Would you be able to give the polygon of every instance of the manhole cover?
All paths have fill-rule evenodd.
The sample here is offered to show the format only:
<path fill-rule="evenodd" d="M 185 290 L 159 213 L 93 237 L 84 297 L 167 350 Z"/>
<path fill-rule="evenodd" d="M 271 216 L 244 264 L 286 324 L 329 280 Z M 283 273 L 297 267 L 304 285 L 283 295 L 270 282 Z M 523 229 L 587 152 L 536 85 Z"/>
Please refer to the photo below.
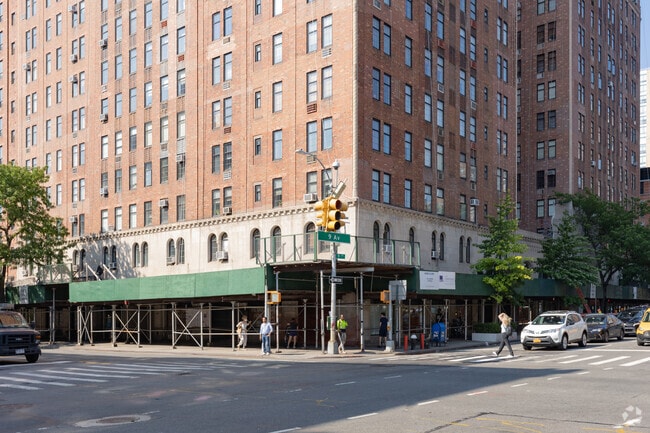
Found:
<path fill-rule="evenodd" d="M 94 427 L 110 425 L 118 425 L 134 423 L 139 422 L 148 421 L 152 418 L 148 415 L 139 415 L 126 415 L 107 417 L 90 420 L 82 421 L 75 424 L 76 426 L 81 427 Z"/>

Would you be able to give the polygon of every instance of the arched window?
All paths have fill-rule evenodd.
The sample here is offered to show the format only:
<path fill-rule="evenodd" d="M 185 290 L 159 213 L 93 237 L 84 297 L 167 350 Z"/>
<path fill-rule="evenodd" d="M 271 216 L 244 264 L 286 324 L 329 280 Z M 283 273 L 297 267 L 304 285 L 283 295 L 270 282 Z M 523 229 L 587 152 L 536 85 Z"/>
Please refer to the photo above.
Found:
<path fill-rule="evenodd" d="M 117 253 L 116 246 L 112 246 L 111 249 L 111 258 L 110 262 L 113 263 L 117 263 Z"/>
<path fill-rule="evenodd" d="M 440 246 L 439 251 L 439 258 L 440 260 L 444 260 L 445 256 L 445 234 L 443 233 L 441 233 L 439 239 Z"/>
<path fill-rule="evenodd" d="M 177 263 L 182 264 L 186 263 L 185 262 L 185 256 L 184 239 L 180 237 L 177 241 L 177 254 L 176 252 L 177 259 Z"/>
<path fill-rule="evenodd" d="M 415 230 L 412 226 L 409 230 L 409 236 L 410 258 L 414 258 L 416 253 L 415 250 Z"/>
<path fill-rule="evenodd" d="M 133 268 L 134 267 L 136 267 L 140 266 L 140 247 L 138 243 L 135 243 L 132 248 L 132 255 L 131 259 Z"/>
<path fill-rule="evenodd" d="M 471 248 L 472 242 L 471 238 L 468 237 L 467 239 L 465 251 L 465 260 L 467 264 L 471 263 Z"/>
<path fill-rule="evenodd" d="M 143 267 L 149 266 L 148 265 L 148 243 L 144 242 L 143 243 L 141 249 L 141 263 Z"/>
<path fill-rule="evenodd" d="M 390 227 L 388 223 L 384 224 L 383 240 L 384 245 L 386 245 L 390 244 L 391 238 Z"/>
<path fill-rule="evenodd" d="M 464 253 L 465 241 L 463 236 L 462 235 L 459 239 L 459 263 L 463 263 L 464 255 Z"/>
<path fill-rule="evenodd" d="M 104 247 L 103 250 L 102 264 L 107 265 L 109 264 L 110 255 L 109 254 L 109 249 L 108 247 Z"/>
<path fill-rule="evenodd" d="M 210 234 L 208 240 L 208 245 L 209 249 L 208 254 L 208 261 L 211 262 L 216 260 L 217 246 L 217 238 L 215 234 Z"/>
<path fill-rule="evenodd" d="M 81 269 L 85 268 L 86 254 L 86 253 L 85 249 L 82 249 L 80 253 L 80 258 L 79 263 L 80 269 Z"/>
<path fill-rule="evenodd" d="M 75 250 L 73 253 L 72 262 L 72 264 L 78 267 L 80 263 L 79 260 L 80 256 L 79 251 Z"/>
<path fill-rule="evenodd" d="M 307 225 L 305 229 L 304 244 L 305 242 L 304 249 L 306 254 L 310 254 L 314 252 L 315 232 L 315 224 L 310 222 Z"/>
<path fill-rule="evenodd" d="M 272 233 L 272 251 L 274 251 L 274 256 L 277 261 L 277 257 L 281 255 L 282 241 L 282 235 L 280 227 L 277 226 L 273 228 Z"/>
<path fill-rule="evenodd" d="M 433 258 L 437 258 L 437 235 L 436 231 L 433 231 L 431 235 L 431 257 Z"/>
<path fill-rule="evenodd" d="M 257 261 L 259 262 L 263 261 L 260 258 L 260 241 L 261 237 L 259 229 L 254 229 L 251 234 L 250 257 L 253 258 L 257 258 Z"/>
<path fill-rule="evenodd" d="M 379 224 L 376 220 L 373 225 L 373 238 L 375 246 L 376 252 L 380 252 L 380 247 L 381 249 L 380 242 L 380 226 Z"/>
<path fill-rule="evenodd" d="M 228 252 L 229 248 L 229 241 L 228 234 L 226 233 L 222 233 L 220 237 L 219 248 L 220 251 Z"/>
<path fill-rule="evenodd" d="M 176 255 L 176 251 L 175 244 L 173 239 L 169 239 L 167 243 L 167 263 L 169 264 L 173 264 L 175 263 Z"/>

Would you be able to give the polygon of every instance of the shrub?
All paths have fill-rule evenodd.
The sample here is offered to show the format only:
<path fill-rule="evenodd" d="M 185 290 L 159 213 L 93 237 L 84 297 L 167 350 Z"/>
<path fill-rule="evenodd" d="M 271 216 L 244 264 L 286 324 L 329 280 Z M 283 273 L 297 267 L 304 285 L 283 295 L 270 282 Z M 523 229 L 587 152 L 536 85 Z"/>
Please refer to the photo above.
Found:
<path fill-rule="evenodd" d="M 487 323 L 477 323 L 473 324 L 473 333 L 500 333 L 501 331 L 500 323 L 496 322 L 489 322 Z"/>

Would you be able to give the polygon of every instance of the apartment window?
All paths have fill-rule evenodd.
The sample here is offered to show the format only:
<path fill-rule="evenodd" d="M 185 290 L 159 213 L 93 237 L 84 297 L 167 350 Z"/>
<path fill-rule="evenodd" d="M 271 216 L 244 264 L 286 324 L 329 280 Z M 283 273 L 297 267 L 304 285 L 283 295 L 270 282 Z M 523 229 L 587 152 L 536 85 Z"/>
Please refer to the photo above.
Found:
<path fill-rule="evenodd" d="M 273 51 L 272 62 L 273 64 L 277 64 L 282 62 L 282 33 L 280 33 L 273 36 Z"/>
<path fill-rule="evenodd" d="M 379 70 L 375 68 L 373 68 L 372 73 L 372 95 L 373 99 L 378 100 L 380 99 L 380 76 L 381 74 Z"/>
<path fill-rule="evenodd" d="M 556 185 L 556 170 L 554 169 L 549 169 L 547 172 L 547 186 L 550 188 L 554 188 Z"/>
<path fill-rule="evenodd" d="M 436 214 L 439 215 L 444 215 L 445 213 L 445 204 L 444 189 L 440 188 L 436 188 Z"/>
<path fill-rule="evenodd" d="M 371 142 L 372 146 L 372 150 L 379 151 L 380 149 L 380 128 L 381 122 L 377 119 L 372 119 L 372 138 Z"/>
<path fill-rule="evenodd" d="M 184 195 L 180 195 L 176 197 L 176 220 L 180 222 L 181 221 L 185 221 L 186 217 L 186 196 Z"/>
<path fill-rule="evenodd" d="M 148 3 L 145 3 L 144 11 L 145 9 L 144 16 L 144 27 L 149 29 L 152 25 L 153 17 L 153 9 L 152 2 L 147 2 Z"/>
<path fill-rule="evenodd" d="M 380 199 L 380 172 L 376 170 L 373 170 L 372 173 L 371 181 L 372 183 L 371 187 L 372 195 L 372 200 L 375 201 L 379 201 Z"/>
<path fill-rule="evenodd" d="M 412 49 L 413 43 L 411 38 L 407 37 L 405 37 L 404 53 L 404 57 L 405 65 L 408 67 L 412 67 Z"/>
<path fill-rule="evenodd" d="M 255 184 L 254 187 L 254 201 L 258 203 L 261 202 L 262 198 L 262 188 L 261 184 Z"/>
<path fill-rule="evenodd" d="M 160 164 L 160 184 L 166 184 L 168 181 L 169 164 L 169 160 L 168 157 L 162 157 L 161 156 L 159 166 Z"/>
<path fill-rule="evenodd" d="M 145 162 L 144 167 L 144 187 L 148 187 L 152 185 L 152 163 L 150 162 Z"/>
<path fill-rule="evenodd" d="M 153 63 L 153 53 L 152 42 L 146 42 L 144 46 L 144 64 L 145 68 L 151 67 Z"/>
<path fill-rule="evenodd" d="M 548 128 L 551 129 L 555 129 L 556 127 L 556 111 L 554 110 L 552 110 L 548 112 Z"/>
<path fill-rule="evenodd" d="M 129 228 L 136 228 L 137 226 L 137 206 L 136 204 L 132 204 L 130 205 L 129 206 Z"/>
<path fill-rule="evenodd" d="M 314 20 L 309 22 L 308 22 L 306 27 L 307 33 L 307 43 L 306 52 L 309 53 L 313 52 L 317 50 L 318 45 L 317 36 L 318 38 L 317 32 L 318 20 Z"/>
<path fill-rule="evenodd" d="M 548 84 L 548 99 L 551 100 L 556 98 L 556 81 L 549 81 Z"/>
<path fill-rule="evenodd" d="M 372 27 L 372 44 L 373 48 L 379 50 L 380 48 L 380 39 L 381 23 L 379 19 L 374 17 L 373 16 Z"/>
<path fill-rule="evenodd" d="M 273 208 L 282 206 L 282 178 L 276 178 L 272 180 L 273 195 L 272 198 L 272 204 Z"/>
<path fill-rule="evenodd" d="M 431 213 L 432 211 L 432 186 L 425 183 L 424 188 L 424 208 L 425 212 Z"/>
<path fill-rule="evenodd" d="M 407 84 L 405 84 L 404 91 L 404 98 L 405 104 L 404 109 L 407 114 L 412 114 L 412 100 L 413 90 L 411 85 Z"/>
<path fill-rule="evenodd" d="M 332 46 L 333 42 L 333 19 L 331 14 L 323 17 L 321 21 L 322 30 L 321 43 L 322 48 L 326 48 Z"/>
<path fill-rule="evenodd" d="M 384 54 L 388 55 L 389 57 L 391 54 L 391 34 L 392 30 L 390 25 L 384 24 L 383 29 L 383 48 Z"/>
<path fill-rule="evenodd" d="M 254 60 L 255 62 L 259 62 L 261 61 L 262 53 L 262 49 L 261 44 L 255 44 L 254 49 Z"/>
<path fill-rule="evenodd" d="M 536 156 L 537 154 L 536 159 L 539 160 L 543 160 L 545 155 L 545 142 L 541 141 L 536 143 L 536 151 L 537 149 Z"/>
<path fill-rule="evenodd" d="M 406 179 L 404 185 L 404 207 L 407 208 L 411 208 L 412 206 L 412 181 L 408 179 Z"/>
<path fill-rule="evenodd" d="M 164 62 L 168 60 L 169 54 L 169 37 L 167 34 L 160 36 L 159 41 L 160 47 L 160 51 L 159 55 L 160 59 L 160 62 Z"/>
<path fill-rule="evenodd" d="M 262 138 L 260 137 L 255 137 L 254 140 L 254 155 L 256 156 L 260 156 L 262 152 Z"/>
<path fill-rule="evenodd" d="M 391 175 L 387 173 L 383 173 L 383 186 L 382 188 L 383 200 L 384 203 L 391 203 Z"/>
<path fill-rule="evenodd" d="M 383 102 L 387 105 L 391 105 L 391 95 L 392 81 L 392 77 L 388 74 L 384 74 L 383 79 Z"/>
<path fill-rule="evenodd" d="M 317 151 L 318 147 L 318 139 L 317 122 L 313 121 L 307 123 L 306 128 L 306 151 L 311 153 Z"/>
<path fill-rule="evenodd" d="M 432 167 L 432 160 L 433 156 L 432 153 L 432 141 L 428 139 L 424 139 L 424 166 L 429 168 Z"/>
<path fill-rule="evenodd" d="M 185 53 L 186 49 L 186 31 L 185 27 L 180 27 L 182 28 L 177 29 L 177 41 L 176 39 L 177 47 L 177 55 L 180 55 Z"/>
<path fill-rule="evenodd" d="M 137 106 L 137 90 L 136 88 L 133 88 L 129 89 L 129 112 L 131 113 L 135 113 Z"/>
<path fill-rule="evenodd" d="M 282 159 L 282 130 L 276 130 L 274 131 L 273 132 L 273 141 L 272 148 L 273 156 L 273 160 L 278 160 Z"/>
<path fill-rule="evenodd" d="M 129 151 L 133 151 L 137 149 L 137 128 L 138 127 L 134 126 L 129 128 Z"/>
<path fill-rule="evenodd" d="M 137 71 L 137 49 L 134 48 L 129 51 L 129 73 L 134 75 Z"/>
<path fill-rule="evenodd" d="M 160 97 L 160 102 L 164 102 L 168 100 L 169 98 L 169 78 L 167 75 L 160 77 L 160 92 L 159 99 Z"/>
<path fill-rule="evenodd" d="M 392 154 L 391 153 L 391 125 L 386 123 L 384 123 L 383 128 L 383 152 L 388 155 Z"/>
<path fill-rule="evenodd" d="M 220 145 L 214 145 L 211 149 L 211 173 L 216 174 L 220 173 L 221 167 L 221 149 Z"/>
<path fill-rule="evenodd" d="M 144 220 L 143 224 L 145 227 L 150 226 L 152 225 L 153 221 L 153 205 L 151 201 L 148 201 L 144 202 Z"/>
<path fill-rule="evenodd" d="M 554 159 L 556 156 L 556 140 L 554 139 L 548 141 L 548 158 L 550 159 Z"/>
<path fill-rule="evenodd" d="M 318 85 L 317 80 L 317 71 L 311 71 L 306 74 L 306 83 L 307 81 L 306 89 L 307 93 L 306 98 L 306 102 L 309 104 L 317 101 L 317 89 Z"/>
<path fill-rule="evenodd" d="M 220 215 L 221 203 L 221 190 L 217 189 L 213 190 L 212 191 L 212 216 L 215 217 Z"/>
<path fill-rule="evenodd" d="M 548 54 L 548 70 L 551 71 L 555 71 L 556 69 L 556 60 L 557 56 L 556 55 L 556 51 L 550 51 Z"/>
<path fill-rule="evenodd" d="M 332 148 L 333 144 L 333 119 L 330 117 L 323 119 L 321 123 L 322 130 L 321 145 L 321 150 L 327 150 Z"/>
<path fill-rule="evenodd" d="M 545 113 L 541 112 L 543 113 L 537 113 L 536 118 L 536 129 L 537 131 L 541 131 L 545 130 Z"/>
<path fill-rule="evenodd" d="M 404 131 L 404 151 L 405 161 L 412 161 L 412 133 L 408 131 Z"/>
<path fill-rule="evenodd" d="M 283 83 L 281 82 L 273 83 L 273 99 L 272 108 L 273 112 L 277 112 L 282 111 L 282 105 L 283 99 L 282 101 Z"/>
<path fill-rule="evenodd" d="M 545 174 L 543 170 L 538 170 L 536 173 L 536 188 L 539 189 L 543 189 L 545 186 L 545 181 L 544 174 Z"/>
<path fill-rule="evenodd" d="M 214 41 L 218 40 L 221 36 L 221 12 L 219 11 L 213 14 L 212 15 L 212 41 Z"/>
<path fill-rule="evenodd" d="M 545 213 L 545 203 L 543 199 L 541 199 L 536 201 L 536 214 L 537 218 L 543 218 Z"/>

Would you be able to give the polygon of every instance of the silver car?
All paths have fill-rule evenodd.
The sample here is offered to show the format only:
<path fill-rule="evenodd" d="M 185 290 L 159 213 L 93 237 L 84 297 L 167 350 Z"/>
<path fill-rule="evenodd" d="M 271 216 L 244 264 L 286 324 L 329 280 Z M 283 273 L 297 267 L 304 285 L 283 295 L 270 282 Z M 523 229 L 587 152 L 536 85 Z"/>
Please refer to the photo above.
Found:
<path fill-rule="evenodd" d="M 533 347 L 556 347 L 565 351 L 570 343 L 578 343 L 580 347 L 586 347 L 588 339 L 588 330 L 587 325 L 579 313 L 572 311 L 563 311 L 550 311 L 542 313 L 526 326 L 523 329 L 521 333 L 521 342 L 524 349 L 529 350 Z"/>

